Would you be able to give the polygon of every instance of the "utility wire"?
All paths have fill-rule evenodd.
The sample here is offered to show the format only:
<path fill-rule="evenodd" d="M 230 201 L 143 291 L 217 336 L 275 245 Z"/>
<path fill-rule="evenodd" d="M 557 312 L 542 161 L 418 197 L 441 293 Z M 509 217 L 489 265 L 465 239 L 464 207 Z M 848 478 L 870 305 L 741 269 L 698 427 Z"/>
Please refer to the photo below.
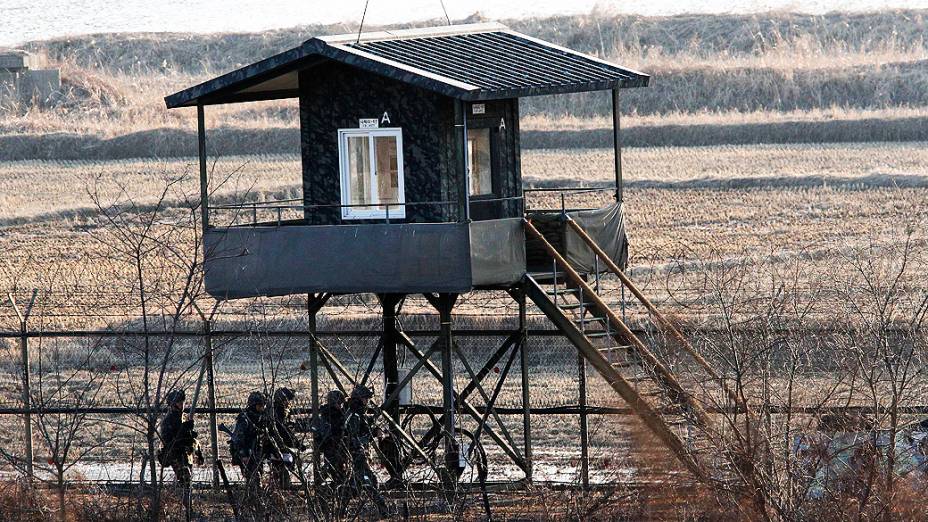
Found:
<path fill-rule="evenodd" d="M 441 6 L 447 21 L 448 25 L 451 26 L 452 24 L 443 0 L 439 0 Z"/>
<path fill-rule="evenodd" d="M 364 10 L 362 14 L 362 18 L 359 27 L 358 36 L 355 44 L 359 43 L 363 28 L 364 23 L 366 16 L 366 14 L 370 0 L 366 0 Z"/>

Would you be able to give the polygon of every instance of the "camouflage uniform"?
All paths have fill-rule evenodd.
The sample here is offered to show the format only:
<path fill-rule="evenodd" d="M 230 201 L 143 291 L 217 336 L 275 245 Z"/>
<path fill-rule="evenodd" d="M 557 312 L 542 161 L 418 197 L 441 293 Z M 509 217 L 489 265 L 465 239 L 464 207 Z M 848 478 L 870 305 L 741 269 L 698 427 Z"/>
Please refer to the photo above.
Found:
<path fill-rule="evenodd" d="M 348 475 L 348 464 L 350 460 L 350 456 L 344 436 L 345 419 L 344 404 L 345 395 L 336 389 L 327 394 L 326 404 L 321 407 L 317 421 L 314 427 L 315 443 L 322 456 L 323 461 L 320 466 L 323 478 L 330 480 L 335 488 L 341 487 L 347 483 Z"/>
<path fill-rule="evenodd" d="M 375 430 L 372 420 L 367 413 L 367 401 L 374 395 L 368 387 L 358 386 L 352 391 L 345 422 L 345 435 L 347 439 L 347 446 L 350 453 L 352 466 L 352 484 L 357 494 L 363 492 L 373 499 L 382 516 L 390 513 L 383 496 L 379 490 L 377 477 L 371 468 L 368 455 L 371 444 L 375 438 Z"/>
<path fill-rule="evenodd" d="M 189 487 L 191 480 L 191 471 L 195 459 L 198 464 L 202 464 L 203 459 L 193 426 L 193 420 L 183 421 L 183 403 L 185 396 L 184 391 L 174 391 L 165 396 L 171 410 L 162 420 L 160 426 L 160 434 L 162 446 L 158 456 L 161 466 L 170 466 L 174 472 L 178 483 L 184 487 Z"/>
<path fill-rule="evenodd" d="M 246 408 L 237 418 L 230 443 L 230 448 L 234 464 L 239 465 L 250 491 L 255 492 L 260 487 L 263 464 L 266 459 L 277 450 L 270 432 L 270 421 L 263 408 L 268 401 L 262 392 L 254 392 L 250 394 Z"/>
<path fill-rule="evenodd" d="M 295 392 L 288 388 L 280 388 L 274 393 L 273 416 L 274 437 L 282 454 L 290 454 L 294 460 L 287 462 L 280 460 L 272 461 L 272 470 L 275 481 L 282 488 L 288 488 L 290 484 L 290 474 L 297 462 L 300 453 L 306 449 L 304 445 L 299 439 L 296 433 L 307 430 L 296 423 L 291 417 L 290 403 L 295 397 Z"/>

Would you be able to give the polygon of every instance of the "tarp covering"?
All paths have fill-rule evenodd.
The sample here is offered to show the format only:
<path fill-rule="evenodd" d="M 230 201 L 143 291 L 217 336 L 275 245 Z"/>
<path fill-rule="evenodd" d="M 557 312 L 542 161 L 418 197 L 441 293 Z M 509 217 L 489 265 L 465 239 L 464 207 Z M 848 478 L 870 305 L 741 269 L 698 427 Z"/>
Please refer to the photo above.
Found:
<path fill-rule="evenodd" d="M 511 218 L 471 222 L 470 226 L 471 260 L 472 281 L 475 286 L 512 284 L 520 280 L 525 275 L 525 233 L 521 218 Z"/>
<path fill-rule="evenodd" d="M 624 223 L 624 215 L 622 206 L 619 201 L 603 208 L 589 211 L 568 212 L 569 216 L 578 224 L 621 269 L 625 270 L 628 260 L 628 246 Z M 577 269 L 582 272 L 593 272 L 595 268 L 594 254 L 584 240 L 570 227 L 566 227 L 564 239 L 563 253 L 568 261 Z M 605 267 L 600 262 L 599 271 L 606 271 Z"/>

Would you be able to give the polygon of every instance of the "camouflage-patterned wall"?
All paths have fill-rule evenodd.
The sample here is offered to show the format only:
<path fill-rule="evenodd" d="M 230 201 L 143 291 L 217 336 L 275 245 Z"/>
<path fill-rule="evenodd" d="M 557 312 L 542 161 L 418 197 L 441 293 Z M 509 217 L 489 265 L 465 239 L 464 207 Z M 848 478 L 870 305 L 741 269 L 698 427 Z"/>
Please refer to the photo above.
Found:
<path fill-rule="evenodd" d="M 342 64 L 327 63 L 300 73 L 301 146 L 303 159 L 304 198 L 307 206 L 340 204 L 338 128 L 359 128 L 359 118 L 381 118 L 386 112 L 391 123 L 382 123 L 381 127 L 402 127 L 405 194 L 407 203 L 417 202 L 458 201 L 458 185 L 455 181 L 452 139 L 453 127 L 453 103 L 451 99 L 392 79 L 364 72 Z M 407 222 L 453 221 L 457 219 L 457 205 L 407 206 Z M 332 224 L 341 222 L 339 208 L 307 210 L 306 220 L 311 224 Z"/>
<path fill-rule="evenodd" d="M 494 194 L 489 199 L 493 200 L 521 195 L 521 184 L 518 140 L 518 99 L 508 99 L 483 102 L 485 114 L 474 114 L 473 103 L 466 103 L 466 110 L 468 115 L 467 124 L 469 129 L 482 128 L 490 128 L 495 141 L 494 146 L 494 169 L 496 174 L 493 184 Z M 471 199 L 471 216 L 474 220 L 510 217 L 521 217 L 521 207 L 518 201 L 488 201 L 483 203 L 479 197 Z"/>
<path fill-rule="evenodd" d="M 357 128 L 361 118 L 382 118 L 385 112 L 391 120 L 380 127 L 402 127 L 405 195 L 406 202 L 452 202 L 444 205 L 409 205 L 406 212 L 406 222 L 458 221 L 460 211 L 460 162 L 455 160 L 454 99 L 392 79 L 359 70 L 344 64 L 329 62 L 300 72 L 300 106 L 304 196 L 305 205 L 337 205 L 341 202 L 338 145 L 338 128 Z M 518 153 L 518 103 L 515 99 L 487 102 L 485 115 L 473 115 L 471 105 L 467 103 L 468 125 L 494 126 L 500 135 L 497 166 L 500 170 L 498 198 L 518 195 L 520 188 Z M 306 219 L 309 224 L 336 224 L 342 222 L 338 207 L 306 209 Z M 521 209 L 515 202 L 482 205 L 496 205 L 488 217 L 517 217 Z"/>

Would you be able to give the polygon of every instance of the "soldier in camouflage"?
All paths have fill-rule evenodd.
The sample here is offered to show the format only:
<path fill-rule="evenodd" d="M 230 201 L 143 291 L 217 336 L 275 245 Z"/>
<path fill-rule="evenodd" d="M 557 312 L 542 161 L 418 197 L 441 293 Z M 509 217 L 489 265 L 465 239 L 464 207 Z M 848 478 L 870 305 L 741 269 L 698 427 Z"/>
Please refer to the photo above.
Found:
<path fill-rule="evenodd" d="M 394 513 L 389 509 L 383 496 L 379 490 L 377 477 L 371 468 L 368 455 L 372 443 L 378 435 L 379 431 L 368 412 L 369 401 L 373 396 L 373 391 L 366 386 L 360 385 L 353 388 L 348 404 L 345 422 L 345 435 L 352 465 L 352 484 L 356 493 L 365 493 L 373 500 L 382 516 L 389 516 Z"/>
<path fill-rule="evenodd" d="M 185 488 L 190 488 L 192 464 L 203 465 L 203 456 L 199 446 L 196 433 L 193 429 L 193 419 L 183 421 L 183 412 L 186 393 L 182 390 L 172 390 L 165 397 L 169 410 L 160 425 L 160 435 L 162 446 L 158 456 L 161 466 L 170 466 L 175 474 L 178 484 Z"/>
<path fill-rule="evenodd" d="M 320 466 L 322 477 L 330 481 L 333 488 L 337 490 L 348 482 L 348 464 L 350 460 L 350 456 L 344 435 L 345 421 L 345 394 L 339 390 L 332 390 L 327 394 L 325 403 L 320 409 L 319 415 L 313 428 L 314 439 L 317 448 L 322 457 L 322 461 Z"/>
<path fill-rule="evenodd" d="M 233 463 L 239 466 L 248 486 L 249 492 L 256 493 L 260 487 L 264 461 L 275 454 L 279 454 L 276 443 L 272 435 L 270 419 L 266 414 L 267 398 L 265 394 L 259 391 L 254 391 L 249 395 L 245 410 L 241 412 L 237 418 L 230 442 L 230 450 L 232 454 Z"/>
<path fill-rule="evenodd" d="M 291 416 L 291 405 L 296 395 L 293 389 L 282 387 L 276 390 L 273 397 L 273 409 L 272 409 L 274 436 L 283 459 L 272 461 L 272 472 L 274 479 L 278 486 L 285 489 L 290 486 L 290 473 L 298 462 L 299 454 L 307 449 L 297 434 L 306 431 L 305 422 L 299 422 Z"/>

